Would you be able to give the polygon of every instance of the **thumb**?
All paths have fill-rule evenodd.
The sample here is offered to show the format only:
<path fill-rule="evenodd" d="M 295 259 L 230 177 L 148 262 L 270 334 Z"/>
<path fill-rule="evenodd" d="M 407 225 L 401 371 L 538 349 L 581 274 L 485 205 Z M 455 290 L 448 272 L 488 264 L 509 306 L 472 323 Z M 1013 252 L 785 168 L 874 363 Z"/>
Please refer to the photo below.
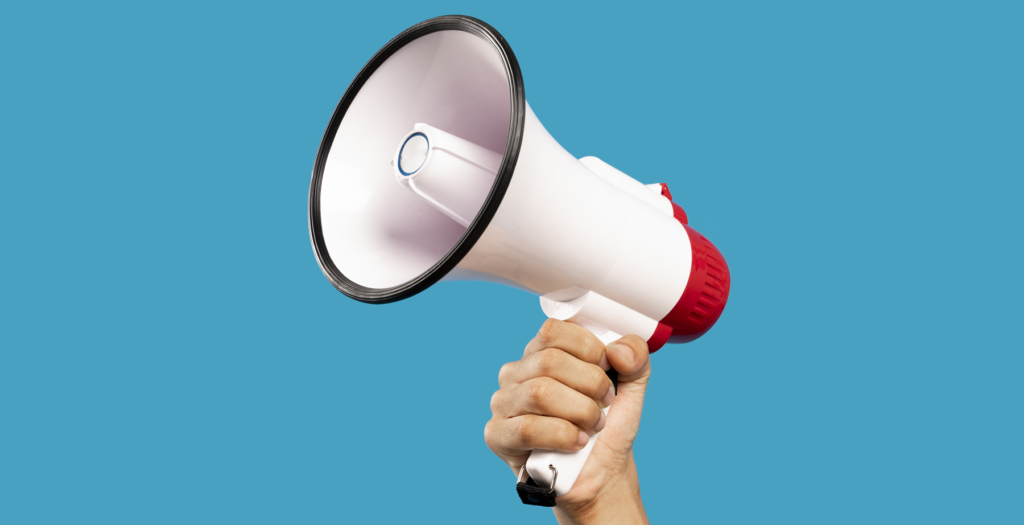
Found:
<path fill-rule="evenodd" d="M 650 373 L 648 344 L 643 339 L 635 335 L 628 335 L 608 344 L 606 353 L 609 363 L 618 373 L 620 382 L 633 382 L 644 378 L 644 386 Z"/>
<path fill-rule="evenodd" d="M 634 335 L 628 335 L 608 345 L 606 352 L 609 364 L 619 373 L 619 379 L 617 392 L 608 412 L 608 421 L 602 434 L 602 440 L 612 449 L 622 453 L 628 452 L 638 432 L 644 397 L 651 373 L 648 346 L 644 340 Z"/>

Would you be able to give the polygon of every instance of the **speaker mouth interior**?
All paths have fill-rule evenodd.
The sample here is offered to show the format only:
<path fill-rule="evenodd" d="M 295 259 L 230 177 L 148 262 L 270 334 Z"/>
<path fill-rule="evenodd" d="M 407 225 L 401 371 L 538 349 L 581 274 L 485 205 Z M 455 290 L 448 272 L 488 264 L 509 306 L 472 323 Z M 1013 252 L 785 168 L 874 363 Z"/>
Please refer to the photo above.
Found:
<path fill-rule="evenodd" d="M 359 72 L 339 102 L 323 136 L 314 165 L 309 198 L 309 224 L 311 239 L 318 264 L 332 285 L 347 296 L 367 303 L 387 303 L 407 298 L 426 289 L 450 272 L 471 249 L 492 220 L 510 183 L 523 138 L 526 103 L 520 66 L 507 42 L 494 28 L 479 20 L 464 16 L 442 16 L 415 25 L 388 42 Z M 502 154 L 501 164 L 483 204 L 467 228 L 426 204 L 395 180 L 394 170 L 414 175 L 417 157 L 408 154 L 410 172 L 399 155 L 399 166 L 392 166 L 396 145 L 420 122 L 437 126 Z"/>

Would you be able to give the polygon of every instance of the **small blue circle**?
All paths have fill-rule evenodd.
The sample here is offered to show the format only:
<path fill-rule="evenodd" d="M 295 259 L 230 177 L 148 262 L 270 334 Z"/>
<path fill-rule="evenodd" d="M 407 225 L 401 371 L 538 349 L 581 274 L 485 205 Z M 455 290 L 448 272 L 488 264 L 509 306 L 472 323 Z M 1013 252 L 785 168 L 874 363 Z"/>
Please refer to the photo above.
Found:
<path fill-rule="evenodd" d="M 423 132 L 417 132 L 408 137 L 400 149 L 397 161 L 399 171 L 403 175 L 410 176 L 418 171 L 422 167 L 423 163 L 422 163 L 414 170 L 410 172 L 405 171 L 402 166 L 402 155 L 405 147 L 411 139 L 417 136 L 422 136 L 427 143 L 427 149 L 429 152 L 429 139 Z"/>

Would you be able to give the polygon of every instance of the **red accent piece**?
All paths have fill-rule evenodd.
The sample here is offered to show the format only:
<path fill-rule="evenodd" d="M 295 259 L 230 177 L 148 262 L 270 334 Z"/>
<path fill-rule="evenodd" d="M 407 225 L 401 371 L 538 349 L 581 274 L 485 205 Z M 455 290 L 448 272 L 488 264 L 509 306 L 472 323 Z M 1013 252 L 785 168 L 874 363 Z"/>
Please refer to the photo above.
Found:
<path fill-rule="evenodd" d="M 661 195 L 667 198 L 671 201 L 672 200 L 672 196 L 667 184 L 665 183 L 660 183 L 661 189 Z"/>
<path fill-rule="evenodd" d="M 672 200 L 672 195 L 666 183 L 660 183 L 661 187 L 661 196 L 668 198 L 672 202 L 674 217 L 683 224 L 688 224 L 688 218 L 684 210 Z"/>
<path fill-rule="evenodd" d="M 688 219 L 686 214 L 684 210 L 676 203 L 672 202 L 674 216 L 678 221 L 684 225 L 688 225 Z"/>
<path fill-rule="evenodd" d="M 655 332 L 647 342 L 650 354 L 652 354 L 661 348 L 669 339 L 673 331 L 671 327 L 662 323 L 658 323 Z"/>
<path fill-rule="evenodd" d="M 724 258 L 716 247 L 706 238 L 680 219 L 689 237 L 692 254 L 691 269 L 687 285 L 675 307 L 671 311 L 661 322 L 672 327 L 672 335 L 668 338 L 668 343 L 683 343 L 693 341 L 708 331 L 720 317 L 728 298 L 730 287 L 730 274 Z"/>

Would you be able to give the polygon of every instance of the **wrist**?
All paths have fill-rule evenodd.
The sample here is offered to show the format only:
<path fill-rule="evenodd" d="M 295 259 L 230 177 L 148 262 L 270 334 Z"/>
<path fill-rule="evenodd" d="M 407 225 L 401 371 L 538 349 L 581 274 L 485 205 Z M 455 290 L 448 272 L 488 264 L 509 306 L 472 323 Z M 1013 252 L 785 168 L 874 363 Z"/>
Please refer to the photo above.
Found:
<path fill-rule="evenodd" d="M 648 525 L 649 523 L 641 500 L 637 473 L 631 450 L 623 473 L 610 479 L 593 499 L 582 504 L 558 506 L 553 509 L 557 520 L 562 525 Z"/>

